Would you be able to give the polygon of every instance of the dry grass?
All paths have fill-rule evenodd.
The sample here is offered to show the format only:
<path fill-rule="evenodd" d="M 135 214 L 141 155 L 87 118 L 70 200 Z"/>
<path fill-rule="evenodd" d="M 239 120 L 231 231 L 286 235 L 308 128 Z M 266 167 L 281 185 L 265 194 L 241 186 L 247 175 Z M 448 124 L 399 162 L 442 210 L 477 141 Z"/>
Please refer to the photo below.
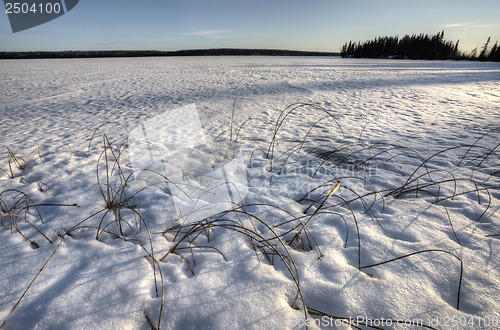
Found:
<path fill-rule="evenodd" d="M 387 199 L 423 199 L 443 209 L 456 242 L 462 244 L 445 201 L 468 196 L 470 201 L 482 206 L 484 211 L 471 221 L 479 221 L 488 213 L 492 213 L 493 196 L 499 192 L 500 143 L 492 147 L 481 144 L 485 139 L 499 132 L 498 128 L 489 130 L 478 138 L 474 144 L 447 147 L 425 158 L 409 147 L 379 143 L 373 144 L 362 143 L 362 136 L 369 124 L 364 125 L 361 133 L 350 142 L 333 140 L 327 144 L 314 133 L 319 124 L 328 124 L 331 130 L 346 138 L 341 126 L 332 111 L 307 103 L 292 104 L 281 111 L 273 124 L 252 117 L 234 128 L 236 100 L 229 129 L 229 148 L 238 142 L 252 140 L 244 132 L 257 122 L 268 128 L 271 139 L 264 147 L 256 146 L 250 157 L 250 168 L 256 153 L 265 155 L 271 186 L 273 177 L 303 171 L 313 179 L 320 175 L 330 175 L 330 179 L 311 188 L 295 201 L 304 206 L 302 214 L 296 214 L 282 207 L 268 204 L 242 203 L 230 209 L 194 222 L 174 225 L 155 234 L 150 231 L 148 220 L 142 216 L 138 197 L 149 189 L 162 189 L 169 184 L 176 184 L 162 174 L 151 171 L 151 181 L 143 188 L 133 189 L 134 170 L 123 165 L 128 145 L 103 133 L 95 173 L 97 190 L 102 198 L 102 209 L 85 217 L 74 226 L 62 234 L 56 247 L 10 311 L 13 312 L 64 241 L 64 237 L 78 230 L 95 230 L 95 239 L 101 240 L 105 237 L 124 240 L 140 246 L 146 258 L 151 264 L 157 296 L 160 300 L 158 319 L 154 321 L 148 312 L 143 313 L 152 329 L 161 329 L 163 315 L 166 309 L 164 275 L 160 267 L 174 255 L 182 258 L 191 274 L 195 277 L 197 254 L 216 253 L 222 261 L 228 261 L 227 252 L 214 245 L 210 235 L 215 229 L 226 235 L 240 235 L 254 252 L 256 258 L 286 271 L 295 288 L 294 298 L 291 307 L 302 311 L 306 320 L 312 316 L 328 316 L 336 319 L 349 320 L 344 316 L 336 316 L 308 307 L 314 303 L 307 301 L 301 287 L 300 270 L 293 257 L 293 253 L 305 253 L 317 248 L 319 260 L 323 257 L 319 244 L 309 228 L 311 223 L 321 217 L 341 221 L 345 226 L 344 249 L 353 239 L 349 232 L 350 225 L 356 229 L 357 268 L 360 272 L 408 258 L 421 257 L 438 253 L 453 257 L 460 262 L 457 281 L 456 309 L 460 308 L 464 263 L 456 254 L 440 249 L 425 249 L 373 264 L 363 265 L 360 214 L 377 222 L 382 232 L 388 235 L 378 217 L 384 210 Z M 55 245 L 35 224 L 43 223 L 41 207 L 26 194 L 18 190 L 0 191 L 1 226 L 21 234 L 35 249 L 39 244 L 34 240 L 40 237 Z M 395 187 L 380 189 L 363 174 L 366 169 L 377 166 L 393 170 L 404 177 L 404 183 Z M 300 131 L 304 134 L 291 141 L 282 138 L 281 133 L 293 116 L 305 111 L 318 113 L 319 119 L 310 123 Z M 29 167 L 28 163 L 8 149 L 7 169 L 2 171 L 10 178 L 18 177 Z M 158 256 L 154 242 L 158 234 L 173 243 L 168 251 Z M 460 154 L 452 169 L 435 168 L 434 162 L 457 154 Z M 334 170 L 342 166 L 351 166 L 352 175 L 336 176 Z M 266 210 L 279 213 L 282 218 L 278 221 L 261 217 Z M 463 176 L 463 169 L 482 173 L 483 179 Z M 107 123 L 96 128 L 88 146 L 90 151 L 98 133 Z M 363 191 L 356 190 L 354 183 L 362 183 Z M 464 189 L 463 185 L 472 185 L 475 189 Z M 486 237 L 497 237 L 499 233 L 491 233 Z M 414 168 L 409 174 L 403 168 Z M 457 268 L 451 262 L 448 270 Z M 224 139 L 222 133 L 216 139 Z"/>

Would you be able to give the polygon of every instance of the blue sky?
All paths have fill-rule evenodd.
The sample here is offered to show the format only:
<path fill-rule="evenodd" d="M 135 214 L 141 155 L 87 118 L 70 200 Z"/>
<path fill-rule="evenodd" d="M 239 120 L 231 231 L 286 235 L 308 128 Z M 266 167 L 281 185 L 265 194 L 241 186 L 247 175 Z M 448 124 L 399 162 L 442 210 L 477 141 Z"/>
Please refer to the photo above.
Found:
<path fill-rule="evenodd" d="M 267 48 L 324 51 L 339 51 L 342 44 L 350 40 L 363 41 L 377 37 L 422 33 L 434 34 L 445 29 L 445 39 L 455 41 L 460 39 L 460 49 L 467 50 L 482 46 L 488 37 L 500 42 L 500 0 L 422 0 L 416 1 L 394 0 L 188 0 L 80 0 L 79 4 L 70 12 L 43 25 L 22 32 L 12 33 L 5 10 L 0 13 L 0 51 L 141 49 L 170 50 L 201 48 Z"/>

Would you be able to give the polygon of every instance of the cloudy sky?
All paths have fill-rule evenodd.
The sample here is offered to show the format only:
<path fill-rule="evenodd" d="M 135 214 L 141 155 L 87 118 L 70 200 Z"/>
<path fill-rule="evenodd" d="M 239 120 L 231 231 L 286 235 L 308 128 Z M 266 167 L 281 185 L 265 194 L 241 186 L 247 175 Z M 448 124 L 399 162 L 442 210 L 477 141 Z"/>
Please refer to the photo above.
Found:
<path fill-rule="evenodd" d="M 148 49 L 161 50 L 172 50 L 202 48 L 265 48 L 322 51 L 339 51 L 342 44 L 350 40 L 363 41 L 380 36 L 388 36 L 425 33 L 433 34 L 445 29 L 445 39 L 453 41 L 460 39 L 460 49 L 467 50 L 482 46 L 488 37 L 500 42 L 500 0 L 421 0 L 417 1 L 395 0 L 146 0 L 139 1 L 122 0 L 80 0 L 79 4 L 68 13 L 50 22 L 26 31 L 12 33 L 5 9 L 0 14 L 0 51 Z"/>

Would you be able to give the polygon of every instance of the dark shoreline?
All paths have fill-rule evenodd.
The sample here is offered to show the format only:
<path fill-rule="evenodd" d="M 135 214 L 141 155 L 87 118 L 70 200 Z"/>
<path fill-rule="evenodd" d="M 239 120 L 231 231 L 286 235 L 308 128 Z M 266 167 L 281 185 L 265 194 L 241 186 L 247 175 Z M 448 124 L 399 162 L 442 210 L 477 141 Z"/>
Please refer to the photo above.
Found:
<path fill-rule="evenodd" d="M 162 57 L 185 56 L 340 56 L 340 53 L 332 52 L 299 51 L 289 50 L 257 49 L 236 49 L 224 48 L 222 49 L 196 49 L 190 50 L 168 51 L 141 50 L 137 51 L 133 50 L 90 51 L 43 51 L 21 52 L 0 52 L 0 59 L 53 59 L 76 58 L 102 58 L 125 57 Z"/>

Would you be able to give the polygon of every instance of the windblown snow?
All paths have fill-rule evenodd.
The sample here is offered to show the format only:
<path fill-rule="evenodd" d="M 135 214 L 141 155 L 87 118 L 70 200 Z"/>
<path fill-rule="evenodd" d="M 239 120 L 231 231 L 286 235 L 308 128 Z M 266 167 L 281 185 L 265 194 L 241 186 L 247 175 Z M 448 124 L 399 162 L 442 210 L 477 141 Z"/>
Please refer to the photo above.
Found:
<path fill-rule="evenodd" d="M 369 329 L 402 329 L 415 328 L 495 329 L 499 328 L 500 265 L 500 65 L 493 63 L 442 61 L 357 60 L 333 58 L 273 57 L 164 58 L 36 60 L 4 60 L 0 62 L 0 222 L 0 324 L 3 329 L 293 329 L 306 328 Z"/>

